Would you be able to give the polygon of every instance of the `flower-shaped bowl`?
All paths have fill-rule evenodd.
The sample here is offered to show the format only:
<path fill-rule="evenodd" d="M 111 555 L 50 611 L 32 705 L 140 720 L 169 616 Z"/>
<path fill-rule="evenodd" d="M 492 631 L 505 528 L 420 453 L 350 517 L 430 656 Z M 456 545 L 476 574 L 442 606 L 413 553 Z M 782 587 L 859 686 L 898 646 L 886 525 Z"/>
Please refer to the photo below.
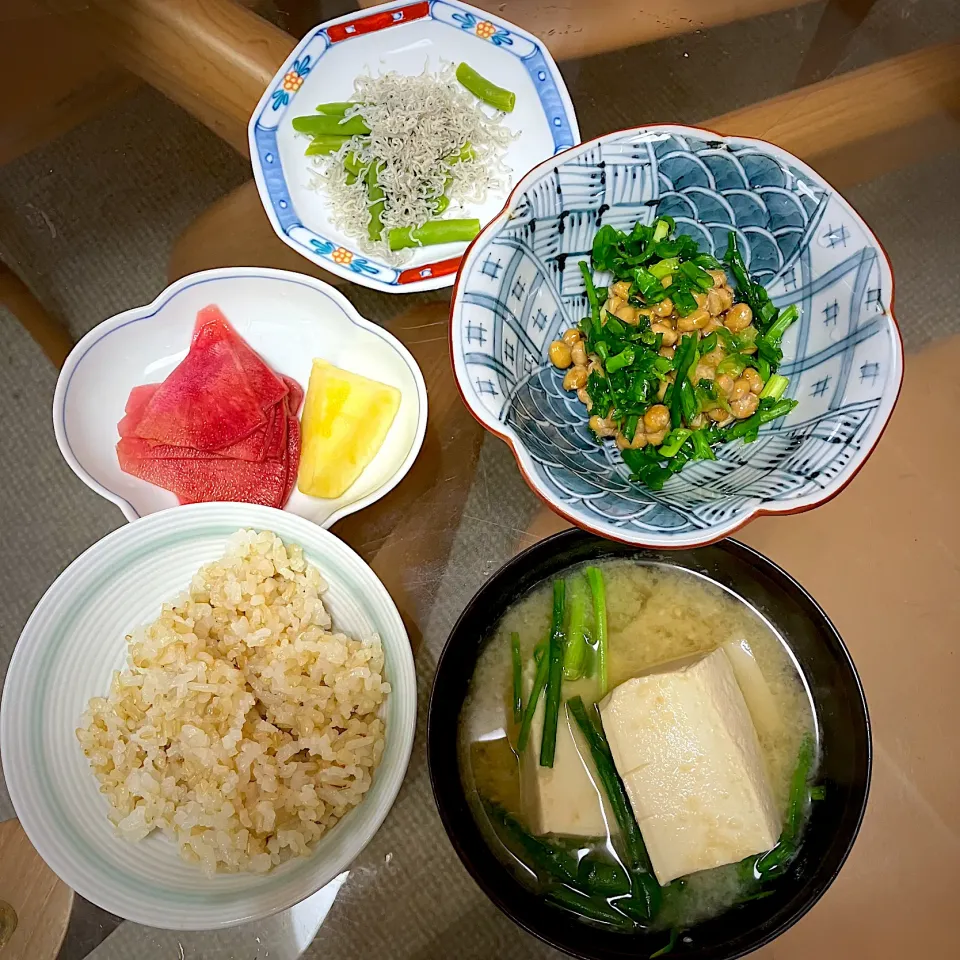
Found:
<path fill-rule="evenodd" d="M 315 498 L 294 490 L 284 509 L 326 527 L 383 497 L 405 476 L 419 453 L 427 423 L 427 395 L 422 373 L 410 353 L 394 336 L 362 317 L 341 293 L 319 280 L 305 275 L 257 267 L 230 267 L 185 276 L 164 290 L 152 303 L 123 312 L 94 327 L 73 349 L 60 373 L 53 402 L 54 429 L 61 452 L 73 471 L 94 491 L 117 505 L 129 521 L 179 504 L 175 494 L 121 471 L 117 456 L 118 428 L 131 389 L 137 385 L 163 381 L 186 354 L 197 312 L 211 303 L 219 306 L 237 331 L 277 373 L 294 378 L 306 389 L 313 359 L 319 357 L 350 371 L 396 387 L 401 395 L 400 407 L 381 448 L 354 483 L 337 499 Z"/>
<path fill-rule="evenodd" d="M 852 479 L 878 442 L 896 403 L 903 375 L 902 343 L 893 313 L 893 278 L 890 263 L 878 240 L 849 203 L 805 163 L 770 143 L 680 125 L 657 125 L 617 132 L 577 146 L 531 170 L 518 184 L 502 212 L 479 235 L 465 254 L 451 309 L 451 351 L 457 382 L 465 403 L 480 423 L 510 444 L 527 483 L 551 508 L 574 524 L 600 535 L 637 545 L 680 548 L 706 544 L 731 534 L 757 515 L 805 511 L 833 497 Z M 800 401 L 789 416 L 765 426 L 754 443 L 733 442 L 718 449 L 716 460 L 690 464 L 657 493 L 634 481 L 612 442 L 599 443 L 588 428 L 585 407 L 561 386 L 562 374 L 548 362 L 548 345 L 589 311 L 578 261 L 587 260 L 599 225 L 608 223 L 628 231 L 637 220 L 650 223 L 657 215 L 669 215 L 705 249 L 721 257 L 733 230 L 752 274 L 765 285 L 777 305 L 798 304 L 802 315 L 784 336 L 782 373 L 791 379 L 787 395 Z"/>

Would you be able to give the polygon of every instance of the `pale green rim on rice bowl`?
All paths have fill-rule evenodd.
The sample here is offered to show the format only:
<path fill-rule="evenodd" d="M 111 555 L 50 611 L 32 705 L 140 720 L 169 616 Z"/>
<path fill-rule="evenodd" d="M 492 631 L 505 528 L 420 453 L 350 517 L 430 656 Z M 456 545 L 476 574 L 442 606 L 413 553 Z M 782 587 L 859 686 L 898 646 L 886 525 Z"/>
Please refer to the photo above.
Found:
<path fill-rule="evenodd" d="M 320 889 L 346 869 L 376 832 L 396 797 L 410 757 L 416 721 L 416 677 L 408 638 L 393 600 L 367 564 L 336 536 L 300 517 L 272 508 L 236 503 L 210 503 L 172 508 L 122 526 L 87 550 L 62 573 L 44 595 L 25 626 L 10 663 L 0 706 L 0 749 L 7 786 L 21 824 L 40 855 L 63 880 L 85 898 L 116 915 L 150 926 L 187 930 L 213 929 L 261 918 L 294 905 Z M 174 843 L 156 832 L 138 844 L 122 840 L 107 818 L 108 807 L 74 733 L 89 699 L 107 692 L 112 672 L 125 664 L 127 633 L 157 617 L 162 603 L 176 597 L 202 565 L 221 558 L 229 537 L 241 528 L 273 531 L 287 543 L 298 543 L 329 585 L 323 599 L 337 630 L 359 639 L 379 634 L 385 655 L 384 675 L 392 688 L 386 702 L 386 746 L 366 798 L 317 842 L 311 856 L 291 859 L 264 876 L 250 873 L 205 875 L 200 868 L 181 859 Z"/>

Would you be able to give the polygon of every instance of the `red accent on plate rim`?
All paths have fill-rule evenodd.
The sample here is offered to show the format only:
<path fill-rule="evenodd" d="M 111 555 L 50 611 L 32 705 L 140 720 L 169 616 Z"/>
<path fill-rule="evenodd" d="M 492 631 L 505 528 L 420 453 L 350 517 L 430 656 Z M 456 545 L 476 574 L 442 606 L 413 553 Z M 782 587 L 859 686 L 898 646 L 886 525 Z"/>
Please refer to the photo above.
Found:
<path fill-rule="evenodd" d="M 331 43 L 336 43 L 357 36 L 375 32 L 415 20 L 422 19 L 429 16 L 430 12 L 429 2 L 417 2 L 409 5 L 370 15 L 330 26 L 326 32 Z"/>

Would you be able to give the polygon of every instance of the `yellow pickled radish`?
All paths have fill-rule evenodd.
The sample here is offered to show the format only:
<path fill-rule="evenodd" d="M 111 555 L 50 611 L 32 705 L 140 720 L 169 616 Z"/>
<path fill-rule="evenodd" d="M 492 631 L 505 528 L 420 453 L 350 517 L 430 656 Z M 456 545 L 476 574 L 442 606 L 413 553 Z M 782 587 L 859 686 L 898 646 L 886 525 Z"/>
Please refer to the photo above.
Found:
<path fill-rule="evenodd" d="M 339 368 L 321 359 L 314 359 L 301 421 L 302 443 L 297 489 L 308 495 L 321 498 L 337 498 L 347 491 L 374 457 L 382 445 L 399 408 L 401 394 L 396 388 Z"/>

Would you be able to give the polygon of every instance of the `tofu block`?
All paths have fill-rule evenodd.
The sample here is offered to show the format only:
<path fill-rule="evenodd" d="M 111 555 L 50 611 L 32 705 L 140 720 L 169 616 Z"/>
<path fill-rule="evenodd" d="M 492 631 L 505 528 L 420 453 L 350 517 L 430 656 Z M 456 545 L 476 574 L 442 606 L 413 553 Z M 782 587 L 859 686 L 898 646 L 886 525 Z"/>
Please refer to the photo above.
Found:
<path fill-rule="evenodd" d="M 758 734 L 763 735 L 775 735 L 783 731 L 783 721 L 777 709 L 771 692 L 748 642 L 744 639 L 726 642 L 721 648 L 729 659 L 739 686 Z"/>
<path fill-rule="evenodd" d="M 339 498 L 354 483 L 382 446 L 400 406 L 400 392 L 395 388 L 336 367 L 321 359 L 314 359 L 301 421 L 302 443 L 297 487 L 302 493 L 319 498 Z"/>
<path fill-rule="evenodd" d="M 563 705 L 560 711 L 553 768 L 540 767 L 539 760 L 546 697 L 541 696 L 531 727 L 531 734 L 521 761 L 521 785 L 522 807 L 531 832 L 536 835 L 551 834 L 591 837 L 606 835 L 607 831 L 599 785 L 595 784 L 584 759 L 588 754 L 584 744 L 582 757 L 573 733 L 573 722 Z M 564 684 L 564 696 L 574 696 L 579 683 Z M 591 687 L 591 700 L 597 692 Z"/>
<path fill-rule="evenodd" d="M 755 729 L 729 660 L 721 649 L 692 662 L 665 665 L 650 673 L 627 681 L 613 690 L 600 704 L 601 717 L 614 760 L 627 791 L 659 882 L 663 885 L 680 876 L 734 862 L 774 847 L 782 830 Z"/>

